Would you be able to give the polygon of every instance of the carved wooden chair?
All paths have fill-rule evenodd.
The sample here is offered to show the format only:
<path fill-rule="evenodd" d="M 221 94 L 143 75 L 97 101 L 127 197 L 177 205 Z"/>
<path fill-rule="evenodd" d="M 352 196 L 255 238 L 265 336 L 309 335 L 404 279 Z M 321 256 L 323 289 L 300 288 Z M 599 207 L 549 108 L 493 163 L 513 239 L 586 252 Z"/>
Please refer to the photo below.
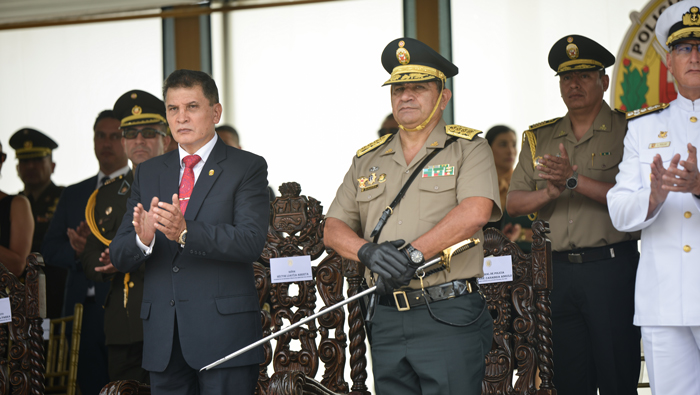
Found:
<path fill-rule="evenodd" d="M 549 232 L 548 223 L 540 220 L 532 223 L 533 234 L 532 253 L 524 254 L 517 245 L 509 240 L 498 230 L 489 227 L 484 233 L 484 255 L 501 256 L 508 255 L 512 256 L 513 272 L 513 281 L 480 285 L 487 302 L 489 310 L 494 318 L 494 335 L 492 349 L 486 357 L 486 370 L 482 388 L 482 394 L 520 394 L 557 395 L 552 383 L 553 369 L 552 363 L 551 310 L 549 296 L 552 286 L 552 273 L 551 244 L 545 235 Z M 538 368 L 541 381 L 538 390 L 535 384 Z M 519 377 L 513 386 L 513 379 L 515 373 Z"/>
<path fill-rule="evenodd" d="M 533 252 L 527 255 L 493 228 L 485 232 L 484 245 L 488 255 L 513 255 L 514 281 L 510 283 L 490 284 L 483 287 L 490 311 L 494 312 L 494 347 L 487 357 L 486 375 L 482 387 L 485 394 L 514 394 L 557 395 L 551 384 L 552 371 L 551 354 L 551 326 L 548 295 L 551 288 L 551 247 L 545 235 L 548 231 L 546 223 L 539 221 L 533 226 L 534 232 Z M 269 269 L 259 262 L 254 264 L 256 286 L 258 291 L 264 337 L 346 298 L 343 294 L 344 282 L 347 278 L 347 296 L 353 296 L 359 291 L 362 280 L 361 264 L 343 259 L 332 250 L 326 250 L 323 244 L 324 215 L 320 202 L 313 198 L 300 195 L 301 189 L 297 183 L 285 183 L 280 188 L 281 195 L 273 202 L 266 245 L 260 260 L 269 267 L 270 258 L 309 255 L 313 265 L 313 281 L 271 284 Z M 318 319 L 284 334 L 264 346 L 265 360 L 260 366 L 257 395 L 332 395 L 337 394 L 368 395 L 364 322 L 359 304 L 353 302 Z M 102 391 L 102 395 L 151 394 L 148 386 L 132 381 L 109 383 Z M 538 392 L 534 385 L 537 359 L 542 382 Z M 514 389 L 511 383 L 515 368 L 520 376 Z M 347 363 L 350 369 L 349 383 L 343 375 Z M 321 382 L 314 379 L 322 368 Z M 270 366 L 275 373 L 267 374 Z M 346 319 L 349 330 L 345 332 Z M 324 250 L 328 254 L 321 259 Z"/>
<path fill-rule="evenodd" d="M 9 297 L 12 313 L 12 322 L 5 324 L 0 324 L 0 394 L 44 394 L 44 352 L 42 322 L 40 311 L 40 278 L 43 274 L 40 268 L 43 264 L 43 258 L 38 254 L 31 254 L 27 260 L 28 264 L 22 281 L 8 271 L 4 266 L 0 265 L 0 297 L 4 298 Z"/>
<path fill-rule="evenodd" d="M 318 307 L 329 306 L 343 300 L 344 276 L 348 277 L 349 294 L 357 293 L 361 279 L 356 263 L 347 261 L 332 251 L 319 261 L 325 250 L 323 239 L 324 216 L 320 202 L 313 198 L 300 195 L 301 187 L 296 183 L 285 183 L 280 188 L 281 196 L 271 203 L 271 213 L 266 245 L 260 260 L 269 267 L 270 258 L 307 255 L 311 256 L 313 267 L 313 280 L 301 282 L 272 284 L 269 269 L 259 262 L 254 264 L 256 286 L 258 291 L 264 336 L 313 314 Z M 359 304 L 351 303 L 345 309 L 340 309 L 285 334 L 265 345 L 265 361 L 261 363 L 257 391 L 257 395 L 288 394 L 346 394 L 361 395 L 369 394 L 366 384 L 365 334 Z M 133 381 L 122 381 L 107 384 L 100 395 L 115 395 L 150 394 L 149 386 Z M 348 335 L 345 331 L 346 311 L 349 311 L 350 362 L 352 387 L 345 381 L 344 372 L 347 361 Z M 323 369 L 321 382 L 314 380 L 319 370 Z M 267 371 L 271 365 L 275 372 L 270 376 Z M 323 304 L 317 304 L 319 295 Z"/>

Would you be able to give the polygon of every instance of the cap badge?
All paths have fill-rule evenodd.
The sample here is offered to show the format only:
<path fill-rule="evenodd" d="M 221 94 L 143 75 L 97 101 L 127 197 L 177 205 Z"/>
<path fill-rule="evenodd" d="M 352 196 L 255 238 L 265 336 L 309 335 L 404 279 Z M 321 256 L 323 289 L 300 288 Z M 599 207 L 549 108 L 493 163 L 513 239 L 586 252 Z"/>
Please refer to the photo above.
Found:
<path fill-rule="evenodd" d="M 571 43 L 566 46 L 566 52 L 568 57 L 573 60 L 577 59 L 579 56 L 579 49 L 576 44 Z"/>
<path fill-rule="evenodd" d="M 142 113 L 142 108 L 140 106 L 136 105 L 132 108 L 132 114 L 134 115 L 138 115 Z"/>
<path fill-rule="evenodd" d="M 568 43 L 572 43 L 573 41 L 573 37 L 568 37 L 567 40 Z"/>
<path fill-rule="evenodd" d="M 25 149 L 29 149 L 33 148 L 33 142 L 31 141 L 25 141 L 24 143 L 24 147 Z"/>
<path fill-rule="evenodd" d="M 137 93 L 133 92 L 135 93 L 133 93 L 130 95 L 131 99 L 136 99 L 137 97 Z"/>
<path fill-rule="evenodd" d="M 409 63 L 410 61 L 410 55 L 408 51 L 404 48 L 405 43 L 403 40 L 398 43 L 399 47 L 396 52 L 396 57 L 400 64 L 405 65 Z"/>
<path fill-rule="evenodd" d="M 688 26 L 699 26 L 700 24 L 700 13 L 699 15 L 700 10 L 698 7 L 694 6 L 690 8 L 689 12 L 684 14 L 683 17 L 683 25 Z"/>

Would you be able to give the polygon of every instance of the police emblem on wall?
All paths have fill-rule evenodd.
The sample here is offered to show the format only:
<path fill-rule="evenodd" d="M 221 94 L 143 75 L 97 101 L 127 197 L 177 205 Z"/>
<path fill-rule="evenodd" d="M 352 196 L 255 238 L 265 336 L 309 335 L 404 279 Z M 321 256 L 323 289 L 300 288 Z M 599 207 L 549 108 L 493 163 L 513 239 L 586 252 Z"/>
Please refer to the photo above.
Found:
<path fill-rule="evenodd" d="M 654 31 L 656 21 L 664 10 L 680 0 L 650 0 L 641 11 L 634 11 L 629 15 L 632 23 L 618 51 L 614 72 L 611 77 L 610 103 L 622 111 L 632 111 L 648 107 L 660 103 L 668 103 L 676 98 L 677 94 L 672 77 L 666 66 L 666 52 L 656 38 Z"/>

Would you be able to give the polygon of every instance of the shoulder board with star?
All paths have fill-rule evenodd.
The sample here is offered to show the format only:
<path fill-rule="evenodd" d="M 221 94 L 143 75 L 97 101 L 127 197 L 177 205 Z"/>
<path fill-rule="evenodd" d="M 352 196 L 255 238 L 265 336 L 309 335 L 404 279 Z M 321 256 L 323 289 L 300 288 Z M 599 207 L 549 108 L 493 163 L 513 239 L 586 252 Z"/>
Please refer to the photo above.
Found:
<path fill-rule="evenodd" d="M 357 151 L 357 156 L 358 158 L 372 151 L 381 146 L 390 140 L 395 134 L 386 134 L 378 139 L 363 147 Z"/>
<path fill-rule="evenodd" d="M 639 117 L 654 112 L 660 111 L 665 109 L 669 107 L 669 103 L 661 103 L 645 108 L 639 109 L 632 111 L 626 112 L 626 118 L 627 120 Z"/>
<path fill-rule="evenodd" d="M 452 136 L 462 138 L 471 141 L 474 137 L 483 132 L 478 130 L 458 125 L 446 125 L 445 130 L 446 134 Z"/>
<path fill-rule="evenodd" d="M 544 121 L 530 125 L 529 130 L 533 131 L 540 128 L 556 123 L 557 121 L 561 119 L 561 116 L 556 118 Z"/>

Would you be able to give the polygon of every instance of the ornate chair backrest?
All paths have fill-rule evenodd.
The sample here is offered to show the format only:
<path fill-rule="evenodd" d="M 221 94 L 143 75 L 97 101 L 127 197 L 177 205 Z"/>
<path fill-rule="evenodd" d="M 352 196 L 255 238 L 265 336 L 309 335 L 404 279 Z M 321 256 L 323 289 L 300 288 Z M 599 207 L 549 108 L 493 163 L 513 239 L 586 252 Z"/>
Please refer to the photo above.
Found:
<path fill-rule="evenodd" d="M 264 336 L 269 334 L 311 315 L 320 307 L 329 306 L 343 300 L 344 274 L 359 278 L 356 267 L 331 250 L 320 262 L 316 263 L 325 250 L 323 239 L 324 218 L 320 202 L 313 198 L 300 195 L 301 189 L 298 183 L 284 183 L 279 189 L 282 196 L 271 203 L 272 210 L 266 245 L 260 260 L 269 267 L 255 264 L 256 281 L 261 305 Z M 348 393 L 351 389 L 343 376 L 346 361 L 347 335 L 344 328 L 346 318 L 345 309 L 338 309 L 318 319 L 280 336 L 275 341 L 275 350 L 269 342 L 265 347 L 266 360 L 261 366 L 257 394 L 273 394 L 286 392 L 293 388 L 302 387 L 304 393 L 311 388 L 323 388 L 322 393 Z M 352 302 L 348 307 L 350 315 L 351 352 L 358 351 L 351 359 L 352 377 L 355 382 L 353 393 L 367 393 L 364 350 L 364 332 L 359 306 Z M 269 259 L 309 255 L 312 262 L 313 280 L 290 283 L 270 283 Z M 311 379 L 317 375 L 322 361 L 323 372 L 320 384 Z M 270 378 L 266 372 L 271 363 L 275 372 Z M 323 304 L 317 306 L 317 293 Z M 298 288 L 298 293 L 290 292 L 290 288 Z"/>
<path fill-rule="evenodd" d="M 509 240 L 498 230 L 490 228 L 485 231 L 484 256 L 511 256 L 513 269 L 513 281 L 480 285 L 487 301 L 489 310 L 494 318 L 494 335 L 492 349 L 486 357 L 486 372 L 482 387 L 482 394 L 520 394 L 557 395 L 552 383 L 552 363 L 551 312 L 549 294 L 552 288 L 552 273 L 551 244 L 545 235 L 549 232 L 548 223 L 540 220 L 532 224 L 533 235 L 532 252 L 528 254 L 523 253 L 517 245 Z M 541 380 L 538 390 L 535 384 L 538 367 Z M 517 370 L 518 378 L 513 387 L 513 370 Z"/>
<path fill-rule="evenodd" d="M 25 394 L 44 394 L 44 351 L 42 321 L 40 314 L 40 278 L 43 274 L 40 268 L 43 264 L 43 259 L 39 253 L 30 255 L 27 259 L 28 264 L 22 281 L 8 271 L 4 266 L 0 265 L 0 298 L 9 298 L 12 314 L 12 322 L 0 325 L 0 394 L 20 393 Z"/>

